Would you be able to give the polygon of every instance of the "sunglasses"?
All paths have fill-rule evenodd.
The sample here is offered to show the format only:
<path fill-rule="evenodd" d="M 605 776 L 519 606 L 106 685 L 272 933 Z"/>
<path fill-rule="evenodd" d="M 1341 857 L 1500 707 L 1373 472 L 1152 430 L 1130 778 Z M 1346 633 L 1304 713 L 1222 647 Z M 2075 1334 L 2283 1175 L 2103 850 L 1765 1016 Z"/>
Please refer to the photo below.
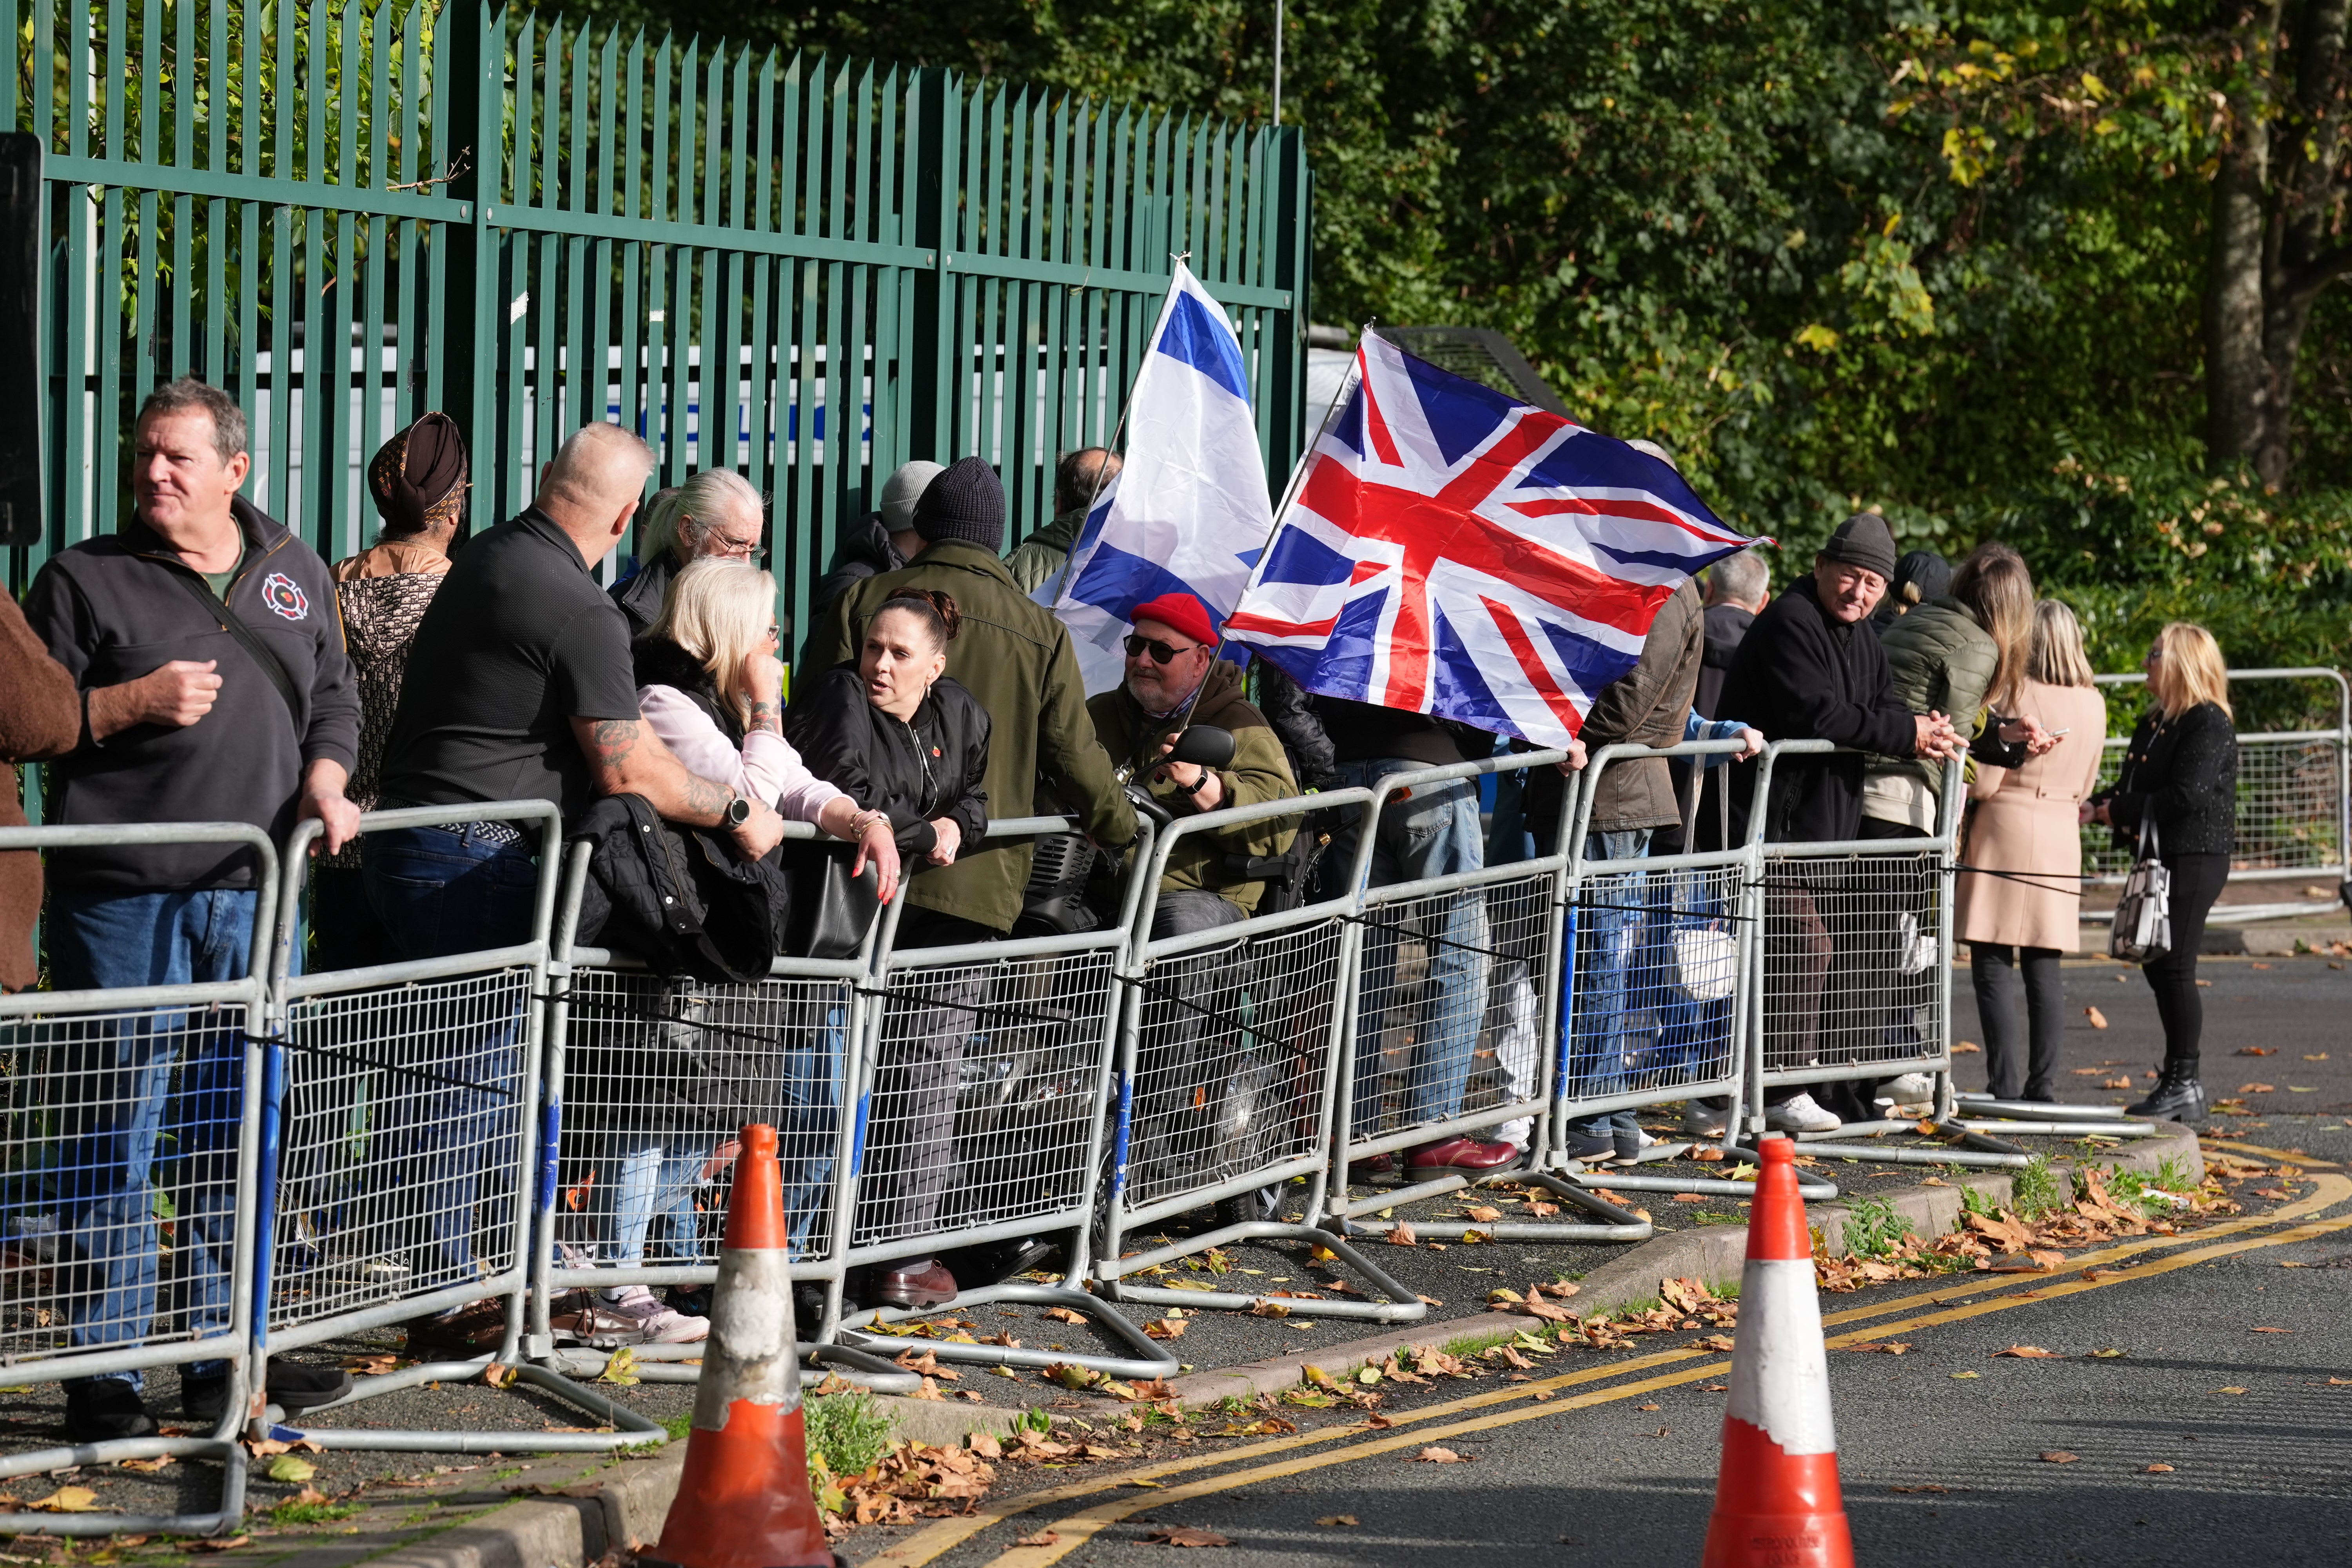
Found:
<path fill-rule="evenodd" d="M 1181 655 L 1193 650 L 1202 645 L 1188 645 L 1181 647 L 1173 647 L 1159 641 L 1130 634 L 1122 640 L 1125 652 L 1130 658 L 1142 658 L 1148 650 L 1152 659 L 1159 665 L 1167 666 Z"/>

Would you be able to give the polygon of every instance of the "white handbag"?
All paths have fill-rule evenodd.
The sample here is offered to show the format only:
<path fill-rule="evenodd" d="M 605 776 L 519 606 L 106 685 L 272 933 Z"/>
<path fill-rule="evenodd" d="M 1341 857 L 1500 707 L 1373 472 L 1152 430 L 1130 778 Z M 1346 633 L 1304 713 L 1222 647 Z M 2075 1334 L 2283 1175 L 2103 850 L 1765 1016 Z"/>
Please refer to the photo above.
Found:
<path fill-rule="evenodd" d="M 2152 816 L 2144 812 L 2137 855 L 2116 904 L 2108 945 L 2110 957 L 2133 963 L 2147 963 L 2164 956 L 2170 947 L 2169 906 L 2169 872 L 2158 858 L 2158 833 Z"/>

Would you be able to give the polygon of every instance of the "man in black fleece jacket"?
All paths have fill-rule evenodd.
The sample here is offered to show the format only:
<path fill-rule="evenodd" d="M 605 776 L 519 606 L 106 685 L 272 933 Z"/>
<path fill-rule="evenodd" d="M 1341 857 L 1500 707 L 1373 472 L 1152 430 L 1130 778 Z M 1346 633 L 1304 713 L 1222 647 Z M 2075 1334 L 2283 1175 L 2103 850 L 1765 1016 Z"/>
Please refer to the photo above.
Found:
<path fill-rule="evenodd" d="M 1753 813 L 1761 812 L 1765 842 L 1843 842 L 1859 838 L 1864 752 L 1942 759 L 1958 753 L 1965 744 L 1945 715 L 1912 715 L 1893 697 L 1885 657 L 1869 616 L 1886 590 L 1896 563 L 1892 534 L 1882 518 L 1864 512 L 1843 523 L 1817 555 L 1811 574 L 1795 581 L 1756 618 L 1744 637 L 1722 692 L 1721 707 L 1763 732 L 1768 741 L 1822 739 L 1847 749 L 1827 756 L 1783 757 L 1777 762 L 1768 799 L 1754 799 L 1755 770 L 1734 770 L 1731 784 L 1735 841 L 1743 841 Z M 1822 996 L 1835 948 L 1832 930 L 1847 895 L 1803 875 L 1777 874 L 1766 878 L 1767 1066 L 1802 1067 L 1818 1059 Z M 1806 1094 L 1782 1090 L 1768 1095 L 1768 1124 L 1783 1131 L 1824 1131 L 1839 1124 Z"/>
<path fill-rule="evenodd" d="M 244 412 L 220 390 L 186 378 L 156 389 L 137 417 L 131 475 L 135 513 L 119 531 L 69 547 L 43 568 L 26 604 L 28 623 L 74 678 L 82 703 L 81 743 L 54 764 L 50 821 L 72 825 L 243 821 L 280 839 L 300 817 L 322 819 L 329 853 L 355 833 L 360 813 L 342 793 L 357 748 L 360 706 L 327 567 L 312 550 L 236 495 L 249 468 Z M 243 1046 L 237 1029 L 164 1016 L 108 1033 L 100 1025 L 74 1049 L 79 1076 L 58 1109 L 68 1144 L 59 1194 L 62 1222 L 91 1279 L 74 1302 L 71 1341 L 78 1349 L 135 1345 L 148 1337 L 157 1296 L 154 1166 L 163 1149 L 184 1163 L 175 1240 L 189 1335 L 217 1336 L 228 1328 Z M 55 984 L 59 991 L 230 981 L 248 973 L 258 879 L 251 852 L 234 845 L 89 847 L 53 854 L 47 934 Z M 153 1435 L 137 1373 L 68 1382 L 67 1429 L 76 1443 Z M 269 1397 L 289 1409 L 308 1408 L 349 1388 L 346 1375 L 290 1365 L 269 1372 Z M 223 1415 L 228 1382 L 226 1360 L 195 1360 L 182 1377 L 184 1409 L 206 1425 Z"/>

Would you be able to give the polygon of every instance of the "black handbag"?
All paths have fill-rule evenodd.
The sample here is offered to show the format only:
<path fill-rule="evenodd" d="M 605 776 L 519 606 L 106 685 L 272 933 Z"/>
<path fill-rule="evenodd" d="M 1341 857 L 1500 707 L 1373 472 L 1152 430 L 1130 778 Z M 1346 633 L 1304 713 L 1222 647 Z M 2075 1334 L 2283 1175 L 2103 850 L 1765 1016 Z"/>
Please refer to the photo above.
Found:
<path fill-rule="evenodd" d="M 786 841 L 783 859 L 791 886 L 791 908 L 783 952 L 789 956 L 819 960 L 836 960 L 856 957 L 881 910 L 879 867 L 870 860 L 862 875 L 852 875 L 857 846 L 826 841 Z"/>

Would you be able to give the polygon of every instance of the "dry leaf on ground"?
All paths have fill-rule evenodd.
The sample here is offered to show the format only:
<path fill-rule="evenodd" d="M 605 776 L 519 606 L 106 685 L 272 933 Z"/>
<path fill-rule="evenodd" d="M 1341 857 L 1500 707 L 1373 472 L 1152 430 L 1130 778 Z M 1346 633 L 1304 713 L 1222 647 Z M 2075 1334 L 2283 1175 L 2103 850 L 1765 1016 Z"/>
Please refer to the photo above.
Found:
<path fill-rule="evenodd" d="M 1212 1531 L 1180 1526 L 1157 1528 L 1144 1538 L 1147 1542 L 1180 1547 L 1222 1548 L 1232 1545 L 1229 1538 Z"/>
<path fill-rule="evenodd" d="M 1082 1325 L 1088 1321 L 1085 1315 L 1070 1309 L 1060 1307 L 1047 1309 L 1043 1316 L 1050 1320 L 1074 1324 Z"/>
<path fill-rule="evenodd" d="M 1446 1447 L 1433 1446 L 1424 1447 L 1416 1457 L 1417 1462 L 1444 1463 L 1464 1462 L 1464 1457 Z"/>
<path fill-rule="evenodd" d="M 2148 1465 L 2144 1473 L 2155 1474 L 2159 1473 L 2174 1473 L 2175 1467 L 2161 1462 Z"/>
<path fill-rule="evenodd" d="M 2040 1359 L 2065 1359 L 2062 1352 L 2055 1352 L 2042 1348 L 2019 1344 L 1991 1353 L 1993 1358 Z"/>
<path fill-rule="evenodd" d="M 1901 1342 L 1878 1342 L 1847 1347 L 1857 1353 L 1884 1353 L 1898 1356 L 1905 1354 L 1912 1348 L 1911 1343 Z"/>
<path fill-rule="evenodd" d="M 2252 1332 L 2273 1334 L 2286 1334 L 2295 1331 L 2282 1327 L 2257 1326 L 2251 1329 Z"/>
<path fill-rule="evenodd" d="M 96 1511 L 99 1506 L 97 1493 L 89 1488 L 78 1486 L 65 1486 L 45 1498 L 34 1500 L 26 1505 L 29 1509 L 41 1511 L 77 1512 Z"/>
<path fill-rule="evenodd" d="M 1357 1527 L 1360 1522 L 1355 1515 L 1339 1514 L 1319 1518 L 1315 1521 L 1319 1527 Z"/>
<path fill-rule="evenodd" d="M 2076 1462 L 2079 1458 L 2077 1454 L 2063 1450 L 2042 1452 L 2040 1456 L 2042 1461 L 2056 1464 L 2063 1464 Z"/>
<path fill-rule="evenodd" d="M 2107 1017 L 2095 1006 L 2085 1006 L 2085 1016 L 2093 1028 L 2103 1030 L 2109 1026 Z"/>
<path fill-rule="evenodd" d="M 1417 1245 L 1417 1237 L 1409 1222 L 1400 1219 L 1395 1221 L 1387 1237 L 1389 1244 L 1402 1247 L 1412 1247 Z"/>
<path fill-rule="evenodd" d="M 1060 1538 L 1057 1532 L 1048 1530 L 1017 1539 L 1014 1544 L 1021 1547 L 1050 1547 L 1058 1543 Z"/>

